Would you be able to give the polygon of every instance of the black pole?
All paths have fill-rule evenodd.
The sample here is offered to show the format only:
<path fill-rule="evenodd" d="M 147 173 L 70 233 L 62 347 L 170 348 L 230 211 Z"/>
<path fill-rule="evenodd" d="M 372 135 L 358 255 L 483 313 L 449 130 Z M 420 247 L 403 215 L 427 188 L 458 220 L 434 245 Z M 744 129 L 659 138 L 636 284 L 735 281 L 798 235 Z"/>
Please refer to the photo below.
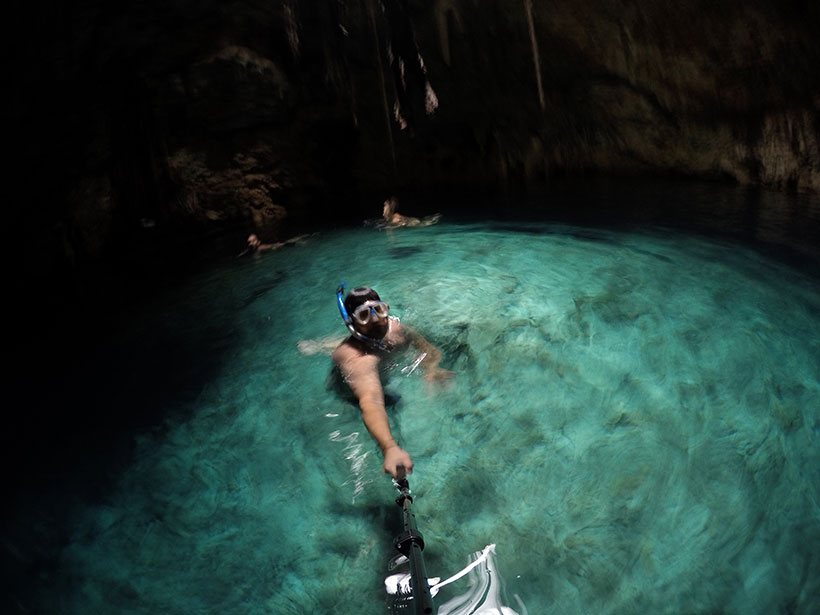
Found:
<path fill-rule="evenodd" d="M 396 481 L 396 485 L 399 490 L 399 495 L 395 502 L 402 510 L 403 532 L 394 539 L 394 547 L 409 560 L 411 589 L 413 598 L 412 603 L 413 612 L 417 615 L 431 615 L 437 612 L 431 596 L 426 569 L 423 556 L 424 540 L 416 525 L 415 516 L 411 509 L 412 501 L 408 482 L 401 472 L 401 478 Z"/>

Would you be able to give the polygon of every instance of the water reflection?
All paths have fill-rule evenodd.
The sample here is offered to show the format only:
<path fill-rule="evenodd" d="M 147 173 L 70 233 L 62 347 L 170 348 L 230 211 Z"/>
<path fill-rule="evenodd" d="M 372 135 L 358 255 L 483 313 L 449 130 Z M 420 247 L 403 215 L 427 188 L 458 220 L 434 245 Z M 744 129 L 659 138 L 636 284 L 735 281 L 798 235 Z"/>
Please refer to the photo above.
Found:
<path fill-rule="evenodd" d="M 605 228 L 667 227 L 710 236 L 721 236 L 741 241 L 804 272 L 815 273 L 820 269 L 820 196 L 807 193 L 789 193 L 724 183 L 663 178 L 644 180 L 609 178 L 591 178 L 587 181 L 555 180 L 545 192 L 523 196 L 517 195 L 504 198 L 480 196 L 472 198 L 469 207 L 465 207 L 464 196 L 455 202 L 447 197 L 417 196 L 413 207 L 421 211 L 445 209 L 445 221 L 478 217 L 505 220 L 505 231 L 509 223 L 524 221 L 564 222 L 588 228 Z"/>

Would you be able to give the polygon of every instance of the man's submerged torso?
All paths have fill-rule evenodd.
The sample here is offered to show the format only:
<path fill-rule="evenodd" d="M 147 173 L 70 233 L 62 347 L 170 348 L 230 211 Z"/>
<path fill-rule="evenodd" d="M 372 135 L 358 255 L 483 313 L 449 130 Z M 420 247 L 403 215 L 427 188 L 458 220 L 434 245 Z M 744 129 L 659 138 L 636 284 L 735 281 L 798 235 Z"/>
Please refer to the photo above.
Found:
<path fill-rule="evenodd" d="M 417 364 L 418 358 L 411 353 L 409 341 L 397 318 L 391 316 L 389 329 L 383 340 L 385 347 L 368 346 L 364 343 L 350 336 L 341 344 L 349 344 L 359 352 L 360 356 L 369 355 L 377 357 L 377 365 L 378 373 L 385 395 L 385 404 L 389 406 L 394 405 L 400 397 L 397 393 L 388 391 L 387 388 L 395 372 L 409 370 L 408 374 L 413 372 L 413 366 Z M 326 383 L 327 388 L 337 394 L 341 399 L 354 405 L 358 403 L 356 398 L 349 386 L 338 364 L 334 364 L 329 373 Z"/>

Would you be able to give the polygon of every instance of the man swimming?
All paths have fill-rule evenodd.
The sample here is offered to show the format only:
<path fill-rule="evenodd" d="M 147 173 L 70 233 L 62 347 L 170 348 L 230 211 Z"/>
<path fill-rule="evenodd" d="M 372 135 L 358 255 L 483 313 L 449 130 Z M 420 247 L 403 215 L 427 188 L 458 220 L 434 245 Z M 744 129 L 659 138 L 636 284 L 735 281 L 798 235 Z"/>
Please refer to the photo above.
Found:
<path fill-rule="evenodd" d="M 435 214 L 421 219 L 403 215 L 397 211 L 398 205 L 398 198 L 391 197 L 383 202 L 383 223 L 386 228 L 409 227 L 418 227 L 429 226 L 438 222 L 441 218 L 441 214 Z"/>
<path fill-rule="evenodd" d="M 337 289 L 337 305 L 351 335 L 336 348 L 332 355 L 333 361 L 358 402 L 363 421 L 368 431 L 381 449 L 384 458 L 383 469 L 394 478 L 398 477 L 402 466 L 407 473 L 412 472 L 413 463 L 408 453 L 400 447 L 391 434 L 385 407 L 384 393 L 379 373 L 379 364 L 383 358 L 393 351 L 413 345 L 422 353 L 418 365 L 423 368 L 425 379 L 430 382 L 441 382 L 453 377 L 453 373 L 438 366 L 442 354 L 419 334 L 389 315 L 389 307 L 372 288 L 364 287 L 353 288 L 344 299 L 344 284 Z"/>
<path fill-rule="evenodd" d="M 268 251 L 277 250 L 288 245 L 296 245 L 304 242 L 310 235 L 304 234 L 280 242 L 266 243 L 261 240 L 257 234 L 252 233 L 247 237 L 246 244 L 246 249 L 236 256 L 238 258 L 250 254 L 255 254 Z"/>

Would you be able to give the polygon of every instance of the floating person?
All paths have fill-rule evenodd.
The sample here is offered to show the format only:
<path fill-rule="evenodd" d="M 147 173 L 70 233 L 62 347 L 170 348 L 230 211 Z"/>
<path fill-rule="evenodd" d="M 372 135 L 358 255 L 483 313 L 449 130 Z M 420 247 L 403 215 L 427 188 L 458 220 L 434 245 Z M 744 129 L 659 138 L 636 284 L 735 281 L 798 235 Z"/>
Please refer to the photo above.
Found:
<path fill-rule="evenodd" d="M 363 421 L 368 431 L 380 448 L 384 457 L 383 470 L 394 478 L 398 477 L 402 466 L 410 473 L 414 465 L 409 454 L 399 446 L 391 433 L 385 407 L 385 396 L 379 372 L 379 363 L 393 352 L 411 345 L 421 352 L 414 367 L 421 367 L 428 383 L 444 383 L 453 377 L 453 372 L 439 367 L 441 353 L 421 335 L 409 327 L 402 325 L 398 319 L 389 315 L 389 307 L 374 290 L 368 287 L 353 288 L 344 298 L 344 283 L 337 290 L 337 305 L 344 321 L 350 332 L 350 336 L 339 344 L 332 353 L 335 374 L 347 385 L 358 403 Z"/>
<path fill-rule="evenodd" d="M 247 238 L 247 248 L 236 257 L 268 251 L 277 250 L 288 245 L 295 245 L 303 243 L 310 235 L 306 234 L 300 235 L 281 242 L 267 243 L 262 242 L 258 235 L 251 233 Z"/>
<path fill-rule="evenodd" d="M 433 225 L 439 221 L 442 215 L 438 213 L 421 219 L 402 215 L 397 211 L 398 205 L 398 199 L 395 197 L 391 197 L 384 201 L 383 210 L 383 223 L 386 228 L 409 227 L 421 227 Z"/>
<path fill-rule="evenodd" d="M 261 252 L 278 249 L 281 246 L 277 243 L 271 244 L 262 242 L 258 235 L 252 233 L 247 238 L 247 251 L 252 253 L 255 252 Z"/>

